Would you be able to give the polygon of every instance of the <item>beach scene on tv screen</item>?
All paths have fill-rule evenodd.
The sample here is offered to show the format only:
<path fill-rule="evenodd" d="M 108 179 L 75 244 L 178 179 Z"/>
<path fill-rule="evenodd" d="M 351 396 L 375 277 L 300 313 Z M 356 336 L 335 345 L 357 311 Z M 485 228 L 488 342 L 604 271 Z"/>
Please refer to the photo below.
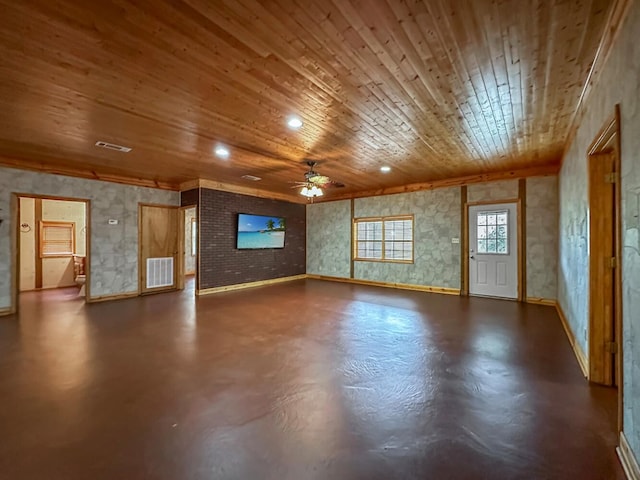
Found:
<path fill-rule="evenodd" d="M 238 226 L 237 249 L 244 249 L 273 248 L 283 248 L 285 236 L 285 219 L 280 217 L 274 217 L 244 214 L 239 214 L 238 219 Z"/>

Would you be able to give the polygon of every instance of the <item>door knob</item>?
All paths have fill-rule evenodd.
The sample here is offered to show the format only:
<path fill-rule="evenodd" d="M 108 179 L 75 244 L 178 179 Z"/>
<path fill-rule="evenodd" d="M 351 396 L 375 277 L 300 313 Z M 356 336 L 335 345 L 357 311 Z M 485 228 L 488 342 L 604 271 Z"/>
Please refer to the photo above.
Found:
<path fill-rule="evenodd" d="M 470 255 L 470 258 L 473 259 L 475 258 L 474 255 Z"/>

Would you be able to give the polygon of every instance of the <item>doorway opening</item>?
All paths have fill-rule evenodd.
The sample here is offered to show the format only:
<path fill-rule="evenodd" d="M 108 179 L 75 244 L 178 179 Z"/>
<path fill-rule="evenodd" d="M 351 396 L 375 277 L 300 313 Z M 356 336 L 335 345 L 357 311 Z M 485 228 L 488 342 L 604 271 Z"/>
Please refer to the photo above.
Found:
<path fill-rule="evenodd" d="M 13 194 L 16 207 L 16 246 L 14 260 L 14 271 L 15 309 L 18 309 L 18 296 L 35 301 L 76 301 L 85 302 L 89 297 L 89 237 L 89 201 L 80 199 L 22 194 Z"/>
<path fill-rule="evenodd" d="M 182 207 L 184 226 L 184 276 L 185 274 L 184 286 L 185 290 L 192 291 L 195 296 L 196 288 L 196 279 L 198 260 L 198 232 L 197 211 L 194 205 L 189 207 Z"/>
<path fill-rule="evenodd" d="M 620 263 L 622 257 L 620 191 L 620 120 L 619 106 L 616 107 L 614 114 L 605 124 L 595 138 L 588 151 L 589 248 L 589 315 L 588 366 L 589 381 L 618 389 L 618 430 L 622 432 L 622 344 L 622 281 Z"/>

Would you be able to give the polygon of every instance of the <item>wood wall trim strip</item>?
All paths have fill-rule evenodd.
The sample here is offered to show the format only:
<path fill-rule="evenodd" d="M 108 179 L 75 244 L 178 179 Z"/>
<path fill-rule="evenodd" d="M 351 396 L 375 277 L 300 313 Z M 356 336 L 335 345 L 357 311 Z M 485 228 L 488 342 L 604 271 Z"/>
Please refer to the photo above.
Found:
<path fill-rule="evenodd" d="M 538 167 L 523 169 L 473 175 L 429 182 L 425 182 L 406 185 L 339 195 L 330 194 L 316 201 L 320 202 L 344 200 L 354 198 L 359 198 L 413 192 L 432 189 L 453 187 L 504 180 L 543 176 L 557 175 L 559 171 L 560 166 L 559 161 L 552 164 Z"/>
<path fill-rule="evenodd" d="M 127 299 L 139 296 L 139 294 L 136 290 L 131 292 L 128 292 L 116 294 L 112 294 L 93 297 L 87 299 L 87 303 L 99 303 L 103 302 Z"/>
<path fill-rule="evenodd" d="M 128 185 L 176 191 L 179 191 L 179 185 L 169 183 L 112 174 L 100 173 L 93 171 L 76 168 L 47 165 L 33 161 L 29 161 L 4 157 L 0 157 L 0 165 L 6 167 L 43 173 L 103 181 Z"/>
<path fill-rule="evenodd" d="M 468 210 L 467 206 L 468 190 L 466 184 L 461 187 L 461 238 L 460 242 L 461 254 L 461 277 L 460 281 L 461 289 L 460 295 L 464 296 L 468 296 L 469 292 L 469 288 L 468 283 L 469 279 L 468 275 L 469 267 L 469 258 Z"/>
<path fill-rule="evenodd" d="M 204 179 L 199 179 L 197 187 L 240 194 L 250 196 L 270 199 L 287 201 L 292 203 L 307 204 L 308 200 L 307 198 L 297 194 L 283 194 L 266 190 L 236 185 Z M 190 189 L 194 188 L 192 183 L 189 183 Z"/>
<path fill-rule="evenodd" d="M 640 468 L 637 460 L 632 450 L 624 433 L 621 430 L 620 435 L 619 446 L 616 450 L 624 471 L 629 480 L 640 480 Z"/>
<path fill-rule="evenodd" d="M 527 258 L 526 245 L 526 179 L 519 179 L 518 186 L 518 199 L 517 203 L 518 215 L 518 297 L 519 301 L 525 301 L 527 292 L 527 281 L 526 262 Z"/>
<path fill-rule="evenodd" d="M 619 32 L 628 12 L 633 0 L 616 0 L 612 7 L 603 30 L 603 36 L 598 47 L 594 61 L 593 61 L 583 88 L 569 124 L 570 125 L 565 144 L 562 162 L 571 146 L 586 110 L 585 105 L 594 85 L 597 84 L 601 72 L 606 63 Z"/>
<path fill-rule="evenodd" d="M 213 294 L 231 291 L 264 286 L 304 279 L 307 278 L 307 274 L 302 274 L 298 275 L 272 279 L 246 283 L 224 286 L 211 288 L 200 290 L 196 290 L 196 295 L 200 296 Z"/>
<path fill-rule="evenodd" d="M 11 315 L 11 314 L 15 313 L 12 307 L 7 307 L 0 309 L 0 317 L 5 316 Z"/>
<path fill-rule="evenodd" d="M 431 286 L 427 286 L 408 284 L 386 282 L 372 281 L 366 280 L 327 276 L 312 274 L 308 274 L 307 278 L 311 279 L 331 281 L 344 283 L 348 283 L 371 286 L 375 286 L 389 288 L 418 291 L 460 296 L 460 289 L 454 288 Z"/>
<path fill-rule="evenodd" d="M 538 297 L 527 297 L 526 299 L 526 303 L 540 305 L 550 306 L 555 307 L 557 302 L 555 299 L 550 299 Z"/>
<path fill-rule="evenodd" d="M 201 262 L 201 230 L 202 226 L 201 219 L 202 192 L 202 189 L 198 188 L 198 201 L 196 213 L 197 219 L 197 241 L 196 264 L 196 283 L 195 288 L 196 292 L 200 289 L 201 281 L 201 273 L 202 269 Z"/>
<path fill-rule="evenodd" d="M 43 283 L 42 266 L 42 261 L 39 254 L 41 241 L 42 207 L 42 198 L 34 198 L 34 207 L 35 211 L 34 222 L 34 227 L 35 245 L 34 252 L 35 258 L 34 262 L 35 274 L 35 288 L 37 289 L 42 288 Z M 18 263 L 21 261 L 17 258 Z"/>
<path fill-rule="evenodd" d="M 354 199 L 350 199 L 350 215 L 351 229 L 350 236 L 351 234 L 350 257 L 350 278 L 354 278 L 355 274 L 355 255 L 356 257 L 355 250 L 355 203 Z"/>
<path fill-rule="evenodd" d="M 3 313 L 5 315 L 18 312 L 19 298 L 20 258 L 20 227 L 13 226 L 14 232 L 11 238 L 10 252 L 11 254 L 10 261 L 11 267 L 10 271 L 11 277 L 11 293 L 10 306 L 3 310 L 9 313 Z M 11 218 L 10 225 L 19 225 L 20 223 L 20 201 L 18 196 L 14 192 L 11 196 Z M 3 315 L 0 311 L 0 315 Z"/>
<path fill-rule="evenodd" d="M 588 360 L 577 341 L 570 327 L 562 308 L 558 302 L 556 302 L 555 307 L 571 346 L 573 350 L 584 377 L 588 379 L 588 375 L 589 369 L 588 364 Z"/>

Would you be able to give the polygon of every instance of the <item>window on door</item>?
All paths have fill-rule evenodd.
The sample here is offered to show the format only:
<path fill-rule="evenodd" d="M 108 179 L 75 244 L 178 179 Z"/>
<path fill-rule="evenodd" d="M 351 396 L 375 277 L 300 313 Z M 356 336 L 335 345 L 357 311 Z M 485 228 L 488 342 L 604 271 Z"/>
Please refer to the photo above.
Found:
<path fill-rule="evenodd" d="M 509 245 L 508 210 L 500 211 L 486 211 L 477 213 L 477 253 L 482 254 L 490 254 L 509 255 Z"/>
<path fill-rule="evenodd" d="M 413 263 L 413 216 L 389 216 L 391 217 L 367 218 L 355 219 L 355 260 L 363 260 L 402 263 Z"/>

